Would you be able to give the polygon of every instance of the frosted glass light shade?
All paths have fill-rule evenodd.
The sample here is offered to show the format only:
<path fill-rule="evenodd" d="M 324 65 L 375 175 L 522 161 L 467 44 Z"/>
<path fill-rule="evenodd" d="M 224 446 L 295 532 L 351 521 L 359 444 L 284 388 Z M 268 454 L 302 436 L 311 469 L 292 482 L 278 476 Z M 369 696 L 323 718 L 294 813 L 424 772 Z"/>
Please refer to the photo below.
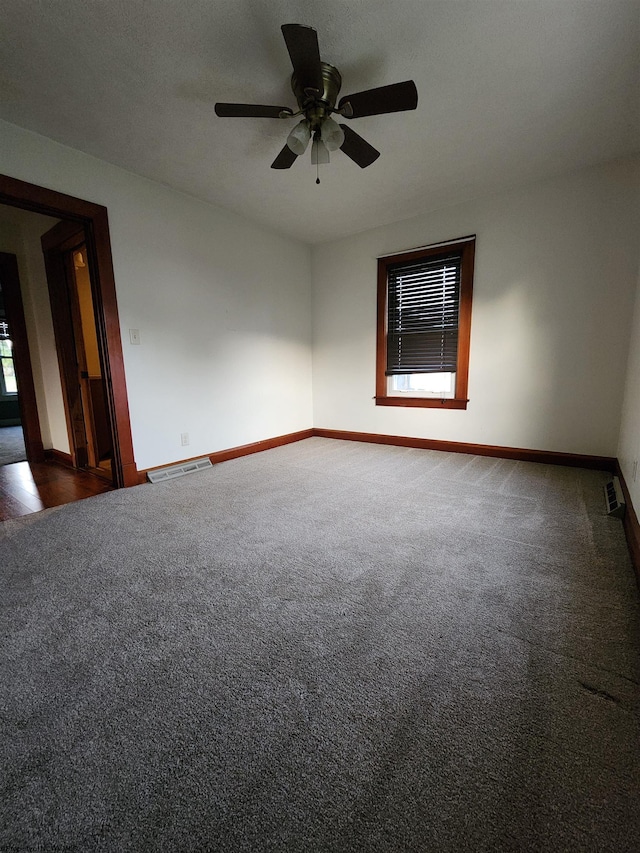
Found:
<path fill-rule="evenodd" d="M 312 165 L 318 165 L 327 164 L 330 162 L 329 151 L 322 139 L 315 137 L 312 144 L 311 161 Z"/>
<path fill-rule="evenodd" d="M 321 137 L 326 147 L 330 151 L 338 150 L 342 145 L 344 141 L 344 132 L 337 122 L 331 118 L 326 118 L 323 123 L 321 129 Z"/>
<path fill-rule="evenodd" d="M 286 144 L 292 152 L 299 156 L 305 152 L 311 136 L 309 125 L 306 120 L 302 120 L 291 131 L 287 138 Z"/>

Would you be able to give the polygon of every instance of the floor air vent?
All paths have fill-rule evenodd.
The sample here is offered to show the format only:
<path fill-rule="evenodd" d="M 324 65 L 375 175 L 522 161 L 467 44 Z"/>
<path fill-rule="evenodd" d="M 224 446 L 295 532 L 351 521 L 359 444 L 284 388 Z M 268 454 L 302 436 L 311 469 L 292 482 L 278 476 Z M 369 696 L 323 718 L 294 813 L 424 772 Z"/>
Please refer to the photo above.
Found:
<path fill-rule="evenodd" d="M 624 514 L 625 510 L 625 502 L 618 476 L 614 478 L 604 486 L 605 499 L 608 515 L 621 518 Z"/>
<path fill-rule="evenodd" d="M 147 472 L 147 478 L 152 483 L 162 482 L 207 468 L 213 467 L 211 461 L 207 456 L 202 458 L 193 460 L 182 464 L 170 466 L 163 468 Z"/>

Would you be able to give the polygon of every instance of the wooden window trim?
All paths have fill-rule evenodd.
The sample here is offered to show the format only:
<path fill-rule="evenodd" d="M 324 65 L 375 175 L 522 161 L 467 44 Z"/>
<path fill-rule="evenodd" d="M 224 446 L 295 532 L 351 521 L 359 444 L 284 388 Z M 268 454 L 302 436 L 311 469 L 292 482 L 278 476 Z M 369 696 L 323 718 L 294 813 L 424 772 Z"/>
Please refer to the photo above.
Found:
<path fill-rule="evenodd" d="M 374 404 L 383 406 L 450 409 L 466 410 L 468 402 L 468 378 L 475 244 L 475 236 L 451 242 L 404 253 L 378 258 L 377 301 L 376 391 Z M 455 397 L 446 399 L 419 397 L 392 396 L 387 393 L 387 377 L 385 373 L 387 361 L 387 291 L 388 269 L 392 264 L 411 261 L 434 256 L 453 250 L 461 249 L 462 256 L 460 290 L 459 331 Z"/>

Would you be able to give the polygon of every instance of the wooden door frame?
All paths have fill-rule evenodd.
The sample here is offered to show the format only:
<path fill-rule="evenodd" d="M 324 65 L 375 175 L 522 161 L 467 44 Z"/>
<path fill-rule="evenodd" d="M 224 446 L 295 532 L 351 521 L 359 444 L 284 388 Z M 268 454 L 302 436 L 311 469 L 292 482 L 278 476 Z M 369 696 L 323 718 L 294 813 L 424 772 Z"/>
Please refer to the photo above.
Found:
<path fill-rule="evenodd" d="M 98 340 L 104 367 L 108 411 L 112 435 L 114 484 L 118 487 L 138 485 L 138 474 L 134 457 L 116 294 L 107 212 L 106 207 L 0 174 L 0 203 L 42 214 L 79 223 L 84 229 L 91 270 L 95 277 L 95 309 Z"/>
<path fill-rule="evenodd" d="M 0 275 L 7 319 L 13 344 L 14 366 L 18 388 L 18 402 L 27 458 L 31 462 L 43 462 L 45 457 L 41 434 L 29 348 L 16 254 L 0 252 Z"/>
<path fill-rule="evenodd" d="M 86 416 L 80 397 L 78 378 L 77 346 L 72 316 L 71 297 L 69 288 L 66 252 L 62 244 L 70 242 L 86 243 L 85 230 L 83 226 L 76 222 L 64 220 L 57 223 L 40 237 L 44 258 L 59 369 L 70 451 L 74 467 L 86 468 L 88 462 L 87 455 Z M 85 438 L 81 441 L 76 431 L 79 420 Z"/>

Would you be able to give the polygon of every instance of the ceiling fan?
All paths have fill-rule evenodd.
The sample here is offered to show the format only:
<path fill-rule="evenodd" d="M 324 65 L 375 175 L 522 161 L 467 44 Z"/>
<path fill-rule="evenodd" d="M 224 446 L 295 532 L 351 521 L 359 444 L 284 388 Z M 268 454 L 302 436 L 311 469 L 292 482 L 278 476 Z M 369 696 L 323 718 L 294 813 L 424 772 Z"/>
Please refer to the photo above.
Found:
<path fill-rule="evenodd" d="M 329 162 L 329 152 L 338 148 L 362 168 L 369 166 L 380 156 L 380 152 L 345 124 L 339 124 L 330 116 L 334 114 L 349 119 L 415 109 L 418 101 L 416 86 L 412 80 L 363 91 L 341 98 L 336 108 L 336 102 L 343 80 L 337 68 L 320 60 L 317 32 L 314 28 L 297 24 L 284 24 L 281 28 L 293 67 L 291 86 L 298 104 L 297 112 L 286 106 L 215 103 L 215 114 L 221 117 L 256 117 L 288 119 L 303 115 L 302 120 L 291 131 L 284 146 L 271 165 L 275 169 L 288 169 L 305 150 L 312 139 L 311 163 L 315 165 Z"/>

